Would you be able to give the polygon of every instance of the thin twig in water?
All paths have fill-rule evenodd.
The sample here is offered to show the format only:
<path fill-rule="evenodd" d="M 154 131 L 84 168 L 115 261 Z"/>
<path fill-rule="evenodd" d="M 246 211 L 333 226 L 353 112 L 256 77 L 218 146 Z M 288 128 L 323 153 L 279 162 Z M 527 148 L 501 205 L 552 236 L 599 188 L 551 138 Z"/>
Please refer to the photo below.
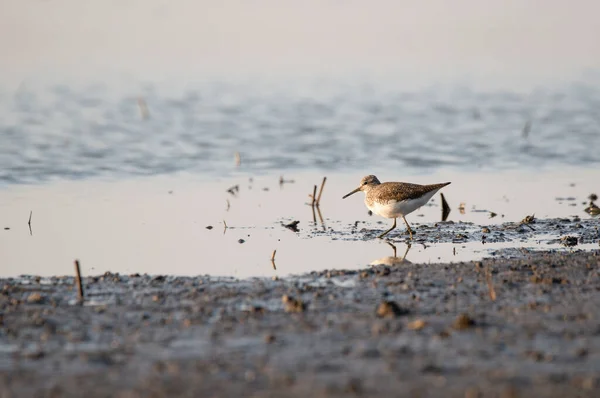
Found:
<path fill-rule="evenodd" d="M 276 251 L 275 249 L 272 253 L 271 259 L 271 263 L 274 270 L 276 270 L 275 259 Z"/>
<path fill-rule="evenodd" d="M 314 187 L 312 197 L 312 201 L 311 206 L 314 207 L 316 203 L 316 199 L 317 185 L 314 185 Z"/>
<path fill-rule="evenodd" d="M 496 292 L 494 287 L 493 284 L 491 272 L 489 265 L 486 265 L 486 282 L 487 282 L 490 299 L 493 301 L 496 301 Z"/>
<path fill-rule="evenodd" d="M 138 105 L 142 119 L 146 120 L 149 119 L 150 116 L 147 104 L 144 98 L 140 97 L 138 97 Z"/>
<path fill-rule="evenodd" d="M 323 219 L 320 208 L 317 203 L 316 209 L 320 222 L 322 224 L 324 231 L 325 229 L 324 221 Z"/>
<path fill-rule="evenodd" d="M 75 264 L 76 280 L 78 291 L 78 300 L 83 303 L 84 298 L 84 294 L 83 285 L 81 280 L 80 265 L 78 260 L 75 260 Z"/>
<path fill-rule="evenodd" d="M 30 215 L 29 217 L 28 224 L 30 232 L 30 236 L 32 236 L 31 220 L 32 218 L 32 211 L 30 211 Z"/>
<path fill-rule="evenodd" d="M 226 222 L 227 221 L 223 220 L 224 228 L 224 235 L 228 227 Z"/>
<path fill-rule="evenodd" d="M 324 177 L 320 188 L 319 193 L 316 200 L 316 206 L 320 206 L 320 202 L 321 198 L 325 183 L 326 183 L 327 177 Z"/>
<path fill-rule="evenodd" d="M 523 138 L 527 138 L 531 130 L 531 124 L 532 124 L 531 120 L 527 120 L 522 130 L 522 134 Z"/>
<path fill-rule="evenodd" d="M 229 211 L 230 207 L 230 202 L 227 198 L 226 203 L 227 205 L 226 210 L 227 211 Z"/>

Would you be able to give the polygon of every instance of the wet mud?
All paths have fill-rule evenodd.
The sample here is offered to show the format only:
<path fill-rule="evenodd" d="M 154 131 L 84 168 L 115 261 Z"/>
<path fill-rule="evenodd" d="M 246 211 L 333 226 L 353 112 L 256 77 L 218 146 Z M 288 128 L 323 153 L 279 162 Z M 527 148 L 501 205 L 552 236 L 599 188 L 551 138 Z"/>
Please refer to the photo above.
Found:
<path fill-rule="evenodd" d="M 237 280 L 231 278 L 104 274 L 83 278 L 86 300 L 82 306 L 78 301 L 74 277 L 25 277 L 0 279 L 0 396 L 90 396 L 140 397 L 145 396 L 296 396 L 301 397 L 364 396 L 517 397 L 540 396 L 599 396 L 600 380 L 600 250 L 580 251 L 575 245 L 560 252 L 521 252 L 517 255 L 465 263 L 415 264 L 398 260 L 391 266 L 366 266 L 361 270 L 329 270 L 279 279 L 259 278 Z M 572 220 L 564 223 L 549 222 L 547 228 L 558 226 L 571 235 Z M 578 239 L 587 240 L 593 228 L 584 226 Z M 481 234 L 465 224 L 469 236 Z"/>

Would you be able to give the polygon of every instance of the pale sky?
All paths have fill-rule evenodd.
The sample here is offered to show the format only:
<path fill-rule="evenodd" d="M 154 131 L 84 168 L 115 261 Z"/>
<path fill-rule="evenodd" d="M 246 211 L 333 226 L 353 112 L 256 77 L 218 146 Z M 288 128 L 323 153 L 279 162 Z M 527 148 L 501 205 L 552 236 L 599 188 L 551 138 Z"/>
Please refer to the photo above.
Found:
<path fill-rule="evenodd" d="M 163 0 L 0 0 L 0 84 L 35 78 L 45 79 L 79 77 L 95 80 L 112 73 L 128 73 L 148 80 L 174 76 L 199 79 L 214 75 L 224 76 L 249 74 L 291 76 L 297 75 L 396 74 L 411 79 L 440 79 L 464 76 L 474 76 L 488 79 L 509 76 L 554 78 L 600 68 L 600 1 L 524 0 L 486 1 L 476 0 L 396 1 L 288 0 Z"/>

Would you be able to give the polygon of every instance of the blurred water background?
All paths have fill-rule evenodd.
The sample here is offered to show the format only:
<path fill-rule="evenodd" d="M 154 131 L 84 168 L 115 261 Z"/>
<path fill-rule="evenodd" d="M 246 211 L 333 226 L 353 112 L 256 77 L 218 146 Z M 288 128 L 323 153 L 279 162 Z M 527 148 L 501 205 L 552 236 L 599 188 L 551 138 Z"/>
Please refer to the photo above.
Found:
<path fill-rule="evenodd" d="M 385 168 L 401 176 L 438 169 L 476 170 L 499 170 L 515 168 L 539 169 L 562 165 L 597 167 L 600 163 L 598 140 L 600 136 L 600 88 L 579 83 L 553 90 L 541 89 L 525 94 L 506 91 L 480 92 L 464 87 L 407 92 L 361 84 L 353 85 L 340 83 L 271 89 L 263 86 L 214 84 L 169 96 L 152 87 L 146 87 L 139 96 L 111 97 L 106 86 L 94 86 L 80 90 L 62 86 L 39 92 L 23 88 L 17 93 L 0 97 L 0 108 L 3 114 L 0 137 L 0 181 L 7 183 L 41 182 L 53 179 L 78 179 L 97 176 L 115 178 L 143 175 L 157 175 L 185 171 L 209 178 L 235 175 L 234 154 L 240 152 L 242 171 L 252 174 L 287 173 L 304 170 L 357 172 Z"/>
<path fill-rule="evenodd" d="M 511 1 L 491 4 L 465 0 L 452 4 L 440 1 L 423 4 L 409 1 L 365 3 L 353 1 L 297 2 L 256 1 L 192 2 L 136 1 L 81 2 L 63 0 L 48 2 L 0 2 L 0 46 L 3 50 L 0 78 L 0 183 L 14 184 L 98 176 L 116 178 L 187 171 L 209 178 L 231 174 L 235 151 L 241 154 L 245 172 L 263 174 L 300 170 L 355 171 L 386 167 L 402 175 L 442 168 L 498 170 L 524 167 L 532 169 L 565 165 L 596 167 L 600 160 L 596 143 L 600 130 L 600 29 L 594 18 L 600 8 L 594 1 Z"/>

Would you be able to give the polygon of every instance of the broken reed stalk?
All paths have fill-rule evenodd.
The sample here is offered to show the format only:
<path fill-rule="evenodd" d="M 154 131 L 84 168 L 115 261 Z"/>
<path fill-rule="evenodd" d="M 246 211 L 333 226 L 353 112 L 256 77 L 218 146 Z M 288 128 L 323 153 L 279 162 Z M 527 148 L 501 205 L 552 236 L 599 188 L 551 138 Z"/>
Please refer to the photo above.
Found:
<path fill-rule="evenodd" d="M 146 102 L 144 98 L 140 97 L 138 99 L 138 105 L 140 112 L 141 115 L 144 120 L 148 119 L 150 116 L 149 110 Z"/>
<path fill-rule="evenodd" d="M 320 202 L 322 194 L 327 178 L 328 177 L 324 177 L 320 188 L 318 196 L 316 200 L 316 205 L 317 207 L 320 206 Z"/>
<path fill-rule="evenodd" d="M 30 210 L 30 214 L 28 222 L 29 229 L 30 231 L 30 235 L 32 235 L 31 221 L 32 217 L 32 210 Z"/>
<path fill-rule="evenodd" d="M 324 221 L 318 204 L 317 202 L 316 210 L 321 224 L 322 224 L 324 229 L 325 229 Z"/>
<path fill-rule="evenodd" d="M 491 271 L 489 265 L 486 265 L 486 279 L 488 287 L 490 299 L 493 301 L 496 301 L 496 294 L 492 279 Z"/>
<path fill-rule="evenodd" d="M 78 291 L 78 298 L 80 302 L 83 302 L 84 298 L 84 294 L 83 285 L 81 280 L 80 265 L 78 260 L 75 260 L 75 264 L 76 280 Z"/>
<path fill-rule="evenodd" d="M 314 185 L 314 187 L 312 197 L 312 201 L 311 206 L 314 207 L 316 203 L 316 199 L 317 185 Z"/>

